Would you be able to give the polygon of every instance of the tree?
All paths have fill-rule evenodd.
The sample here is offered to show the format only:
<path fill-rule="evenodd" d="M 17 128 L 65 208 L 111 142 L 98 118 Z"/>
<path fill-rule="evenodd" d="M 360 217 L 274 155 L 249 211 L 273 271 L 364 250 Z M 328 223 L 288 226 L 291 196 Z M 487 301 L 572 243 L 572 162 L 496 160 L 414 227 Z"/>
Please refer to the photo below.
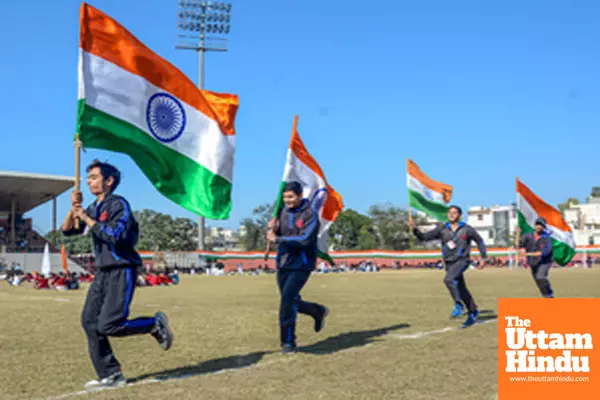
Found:
<path fill-rule="evenodd" d="M 380 248 L 391 250 L 405 250 L 410 248 L 411 236 L 408 224 L 408 211 L 400 208 L 391 204 L 373 205 L 369 210 L 369 215 L 373 221 L 373 225 L 380 239 Z"/>
<path fill-rule="evenodd" d="M 57 247 L 60 247 L 60 244 L 64 244 L 66 251 L 70 254 L 85 254 L 93 252 L 93 243 L 91 235 L 84 235 L 64 236 L 60 230 L 55 231 L 51 231 L 45 235 L 45 239 L 53 243 L 57 243 Z"/>
<path fill-rule="evenodd" d="M 564 213 L 566 209 L 570 207 L 571 204 L 576 205 L 580 204 L 579 200 L 575 198 L 569 197 L 566 202 L 558 204 L 558 207 L 561 213 Z"/>
<path fill-rule="evenodd" d="M 377 235 L 372 225 L 368 226 L 369 225 L 363 225 L 358 232 L 357 239 L 357 244 L 355 249 L 360 250 L 370 250 L 378 248 L 379 246 Z"/>
<path fill-rule="evenodd" d="M 187 218 L 177 218 L 173 219 L 170 215 L 161 213 L 153 210 L 144 209 L 133 213 L 139 225 L 140 235 L 138 242 L 137 249 L 141 250 L 162 251 L 191 251 L 196 249 L 197 233 L 197 223 Z"/>
<path fill-rule="evenodd" d="M 246 233 L 241 239 L 241 246 L 247 251 L 262 251 L 266 249 L 266 235 L 268 223 L 272 218 L 273 212 L 275 205 L 273 204 L 266 203 L 255 208 L 252 212 L 252 217 L 246 218 L 241 221 L 241 225 L 245 227 Z"/>
<path fill-rule="evenodd" d="M 333 244 L 336 250 L 351 250 L 364 249 L 367 243 L 372 243 L 376 246 L 376 240 L 372 226 L 372 221 L 370 217 L 359 213 L 351 209 L 346 209 L 341 212 L 331 227 L 329 233 L 329 237 Z M 372 240 L 367 238 L 368 235 L 373 235 Z M 372 249 L 372 246 L 367 249 Z"/>

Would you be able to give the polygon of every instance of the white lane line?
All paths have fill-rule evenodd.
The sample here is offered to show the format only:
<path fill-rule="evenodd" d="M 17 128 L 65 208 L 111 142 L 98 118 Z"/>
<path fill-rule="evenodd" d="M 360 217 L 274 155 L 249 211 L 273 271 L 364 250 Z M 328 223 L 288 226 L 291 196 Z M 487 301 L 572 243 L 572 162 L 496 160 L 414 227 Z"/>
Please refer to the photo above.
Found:
<path fill-rule="evenodd" d="M 463 328 L 460 326 L 454 326 L 452 327 L 447 327 L 435 330 L 429 331 L 425 331 L 417 332 L 410 334 L 389 334 L 386 336 L 396 339 L 419 339 L 438 334 L 447 332 L 460 330 L 473 328 L 474 326 L 467 328 Z M 489 320 L 478 321 L 475 325 L 485 324 L 489 323 L 496 322 L 496 319 L 487 319 Z"/>
<path fill-rule="evenodd" d="M 164 382 L 175 380 L 193 378 L 191 377 L 214 375 L 244 370 L 260 368 L 270 365 L 293 361 L 294 356 L 282 356 L 275 359 L 247 366 L 227 368 L 218 371 L 202 373 L 192 373 L 180 375 L 168 376 L 157 378 L 151 378 L 128 384 L 123 387 L 131 387 L 148 384 Z M 464 329 L 458 326 L 448 327 L 431 331 L 424 331 L 411 334 L 388 334 L 384 336 L 396 339 L 418 339 L 437 334 Z M 122 388 L 109 388 L 93 391 L 89 391 L 85 390 L 63 394 L 56 396 L 46 397 L 41 400 L 58 400 L 85 395 L 102 391 L 110 390 L 123 389 Z M 333 352 L 336 353 L 355 351 L 373 346 L 373 343 L 368 343 L 363 346 L 350 348 Z M 483 324 L 495 322 L 495 319 L 491 319 L 478 322 L 476 324 Z"/>

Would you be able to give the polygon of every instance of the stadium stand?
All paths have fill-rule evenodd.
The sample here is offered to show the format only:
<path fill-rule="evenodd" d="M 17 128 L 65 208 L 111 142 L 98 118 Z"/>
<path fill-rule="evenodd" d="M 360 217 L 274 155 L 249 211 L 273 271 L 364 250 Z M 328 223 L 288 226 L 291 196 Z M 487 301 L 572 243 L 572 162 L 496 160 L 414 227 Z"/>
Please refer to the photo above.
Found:
<path fill-rule="evenodd" d="M 60 250 L 54 243 L 50 243 L 35 229 L 31 218 L 26 218 L 25 214 L 35 208 L 50 201 L 53 202 L 52 212 L 53 230 L 57 228 L 56 198 L 74 185 L 74 178 L 69 177 L 6 171 L 0 171 L 0 261 L 6 265 L 18 264 L 23 271 L 29 272 L 40 269 L 45 245 L 49 244 L 51 255 L 52 272 L 62 272 L 62 264 Z M 77 260 L 69 258 L 68 265 L 70 270 L 78 272 L 84 272 Z"/>

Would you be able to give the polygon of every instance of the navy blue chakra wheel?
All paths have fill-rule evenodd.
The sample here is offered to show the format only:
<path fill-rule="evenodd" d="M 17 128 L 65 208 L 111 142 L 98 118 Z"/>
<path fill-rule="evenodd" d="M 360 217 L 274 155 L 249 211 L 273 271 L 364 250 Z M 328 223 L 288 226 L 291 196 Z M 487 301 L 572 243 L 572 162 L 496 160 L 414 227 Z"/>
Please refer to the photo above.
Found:
<path fill-rule="evenodd" d="M 179 138 L 185 129 L 186 121 L 186 117 L 184 109 L 181 103 L 174 97 L 166 93 L 156 93 L 150 97 L 147 107 L 146 118 L 149 129 L 155 138 L 161 142 L 166 143 L 171 142 Z"/>

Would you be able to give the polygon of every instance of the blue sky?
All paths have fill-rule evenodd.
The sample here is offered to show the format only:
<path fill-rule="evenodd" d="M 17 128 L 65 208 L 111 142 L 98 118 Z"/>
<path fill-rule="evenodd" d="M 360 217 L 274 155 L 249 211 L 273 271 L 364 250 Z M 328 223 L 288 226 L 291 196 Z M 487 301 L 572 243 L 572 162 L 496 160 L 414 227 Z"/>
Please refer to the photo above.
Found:
<path fill-rule="evenodd" d="M 343 195 L 346 206 L 365 212 L 371 204 L 389 202 L 406 205 L 405 160 L 410 156 L 433 178 L 455 186 L 455 202 L 463 206 L 502 204 L 514 200 L 514 179 L 517 175 L 548 202 L 557 203 L 572 195 L 583 199 L 598 182 L 596 178 L 600 140 L 600 26 L 597 22 L 600 3 L 592 1 L 519 0 L 467 1 L 381 1 L 377 2 L 300 0 L 233 1 L 229 53 L 211 53 L 206 57 L 206 89 L 239 94 L 240 107 L 236 123 L 237 146 L 231 219 L 218 225 L 234 227 L 257 205 L 274 199 L 281 176 L 294 113 L 300 115 L 299 131 L 307 146 L 323 168 L 331 185 Z M 32 0 L 25 7 L 16 1 L 3 4 L 0 34 L 2 41 L 0 110 L 3 118 L 0 169 L 66 175 L 74 175 L 73 136 L 75 124 L 77 87 L 78 1 L 51 2 Z M 96 0 L 89 3 L 116 18 L 148 46 L 193 78 L 197 80 L 197 58 L 194 52 L 175 50 L 177 0 Z M 120 191 L 136 209 L 151 208 L 177 216 L 193 216 L 161 196 L 127 157 L 91 149 L 81 158 L 84 165 L 94 158 L 106 159 L 122 168 L 124 180 Z M 30 212 L 36 226 L 45 231 L 51 225 L 51 208 L 47 205 Z M 67 195 L 59 199 L 59 219 L 69 207 Z"/>

